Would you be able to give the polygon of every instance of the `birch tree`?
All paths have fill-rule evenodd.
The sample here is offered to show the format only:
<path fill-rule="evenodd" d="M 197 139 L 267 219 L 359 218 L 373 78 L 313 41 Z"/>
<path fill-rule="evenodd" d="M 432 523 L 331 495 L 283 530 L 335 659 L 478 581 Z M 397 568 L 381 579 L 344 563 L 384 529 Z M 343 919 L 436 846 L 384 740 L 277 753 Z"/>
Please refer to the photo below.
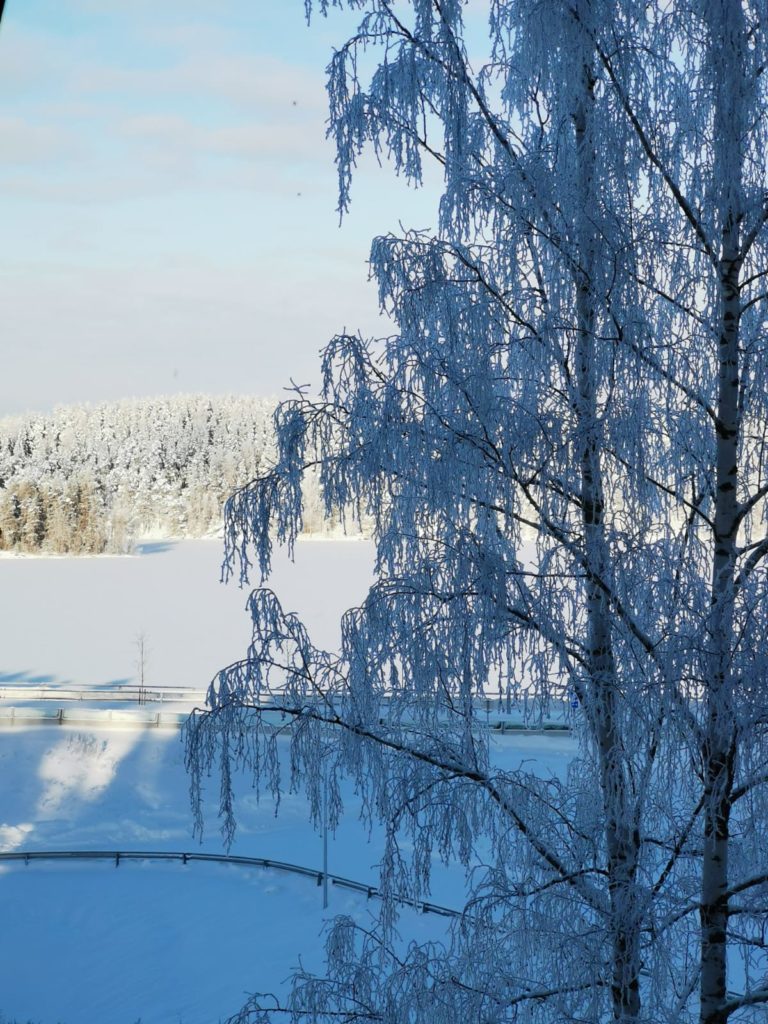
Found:
<path fill-rule="evenodd" d="M 210 687 L 209 710 L 189 723 L 186 740 L 199 826 L 201 773 L 220 767 L 224 834 L 234 836 L 231 781 L 238 766 L 280 796 L 278 738 L 263 716 L 278 709 L 291 724 L 290 785 L 303 785 L 317 820 L 322 773 L 330 779 L 332 824 L 340 814 L 339 778 L 352 776 L 367 815 L 383 822 L 382 910 L 375 929 L 357 929 L 344 917 L 330 928 L 326 978 L 299 972 L 284 1007 L 253 999 L 239 1019 L 426 1021 L 756 1021 L 768 999 L 765 917 L 768 907 L 766 630 L 766 220 L 766 23 L 763 5 L 729 0 L 649 5 L 631 0 L 494 0 L 486 5 L 448 0 L 320 0 L 320 14 L 345 6 L 361 12 L 358 32 L 334 53 L 328 71 L 329 131 L 337 144 L 340 213 L 348 209 L 357 157 L 369 146 L 417 186 L 426 160 L 440 164 L 445 183 L 435 232 L 377 238 L 371 249 L 371 272 L 397 333 L 379 343 L 341 334 L 326 349 L 320 399 L 301 393 L 278 409 L 276 467 L 235 494 L 227 505 L 226 569 L 246 581 L 254 558 L 263 583 L 269 573 L 273 536 L 291 547 L 302 526 L 301 476 L 316 468 L 328 511 L 355 508 L 374 523 L 377 581 L 362 606 L 345 615 L 340 652 L 322 652 L 267 588 L 252 594 L 253 642 L 246 658 L 222 671 Z M 573 697 L 579 754 L 566 782 L 495 768 L 477 699 L 493 694 L 524 703 L 532 717 Z M 446 945 L 402 949 L 394 933 L 397 896 L 424 897 L 433 856 L 458 859 L 469 871 L 466 908 Z M 489 44 L 479 63 L 479 7 L 488 14 Z"/>

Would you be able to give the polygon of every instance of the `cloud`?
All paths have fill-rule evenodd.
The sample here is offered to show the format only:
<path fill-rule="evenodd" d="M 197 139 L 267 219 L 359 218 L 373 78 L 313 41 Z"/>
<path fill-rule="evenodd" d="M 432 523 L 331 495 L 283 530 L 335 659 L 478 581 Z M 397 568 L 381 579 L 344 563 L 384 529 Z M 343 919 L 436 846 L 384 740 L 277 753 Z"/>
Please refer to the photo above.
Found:
<path fill-rule="evenodd" d="M 192 158 L 209 157 L 222 157 L 254 163 L 269 160 L 294 163 L 298 161 L 332 160 L 332 147 L 326 142 L 321 125 L 304 120 L 288 122 L 242 119 L 234 123 L 218 127 L 201 124 L 183 116 L 168 114 L 151 114 L 130 117 L 121 122 L 120 131 L 124 138 L 135 140 L 151 148 L 155 154 L 159 152 Z"/>
<path fill-rule="evenodd" d="M 162 8 L 158 8 L 157 0 L 132 0 L 129 8 L 132 15 L 142 12 L 155 17 L 160 9 L 164 16 L 181 19 L 188 18 L 194 14 L 211 15 L 211 0 L 163 0 Z M 74 11 L 94 15 L 123 15 L 126 11 L 125 0 L 69 0 L 69 4 Z M 238 0 L 218 0 L 216 10 L 223 14 L 235 11 L 241 6 Z"/>
<path fill-rule="evenodd" d="M 62 160 L 75 154 L 78 147 L 72 135 L 56 127 L 50 125 L 30 123 L 20 118 L 0 115 L 0 138 L 2 142 L 2 162 L 6 165 L 59 165 Z"/>
<path fill-rule="evenodd" d="M 3 155 L 0 172 L 5 194 L 50 202 L 94 203 L 137 196 L 160 195 L 196 183 L 208 188 L 262 187 L 269 193 L 287 190 L 278 171 L 279 165 L 291 168 L 282 176 L 294 183 L 307 166 L 332 165 L 333 151 L 324 138 L 325 101 L 322 78 L 267 54 L 217 53 L 215 46 L 205 51 L 192 49 L 182 57 L 155 54 L 155 66 L 147 67 L 129 51 L 110 65 L 90 60 L 59 62 L 52 80 L 21 104 L 11 83 L 15 72 L 6 69 L 7 90 L 0 98 L 0 137 Z M 44 67 L 49 48 L 44 38 L 29 35 L 23 47 L 31 68 L 43 78 L 50 74 Z M 306 191 L 306 185 L 287 184 L 288 191 Z M 194 44 L 203 47 L 202 36 Z"/>
<path fill-rule="evenodd" d="M 258 110 L 267 115 L 286 115 L 292 110 L 323 118 L 327 107 L 322 76 L 264 54 L 213 54 L 208 50 L 160 67 L 150 68 L 136 66 L 92 65 L 75 72 L 72 84 L 74 90 L 82 95 L 125 100 L 150 99 L 160 107 L 171 100 L 175 106 L 182 97 L 200 103 L 219 101 L 234 109 Z"/>
<path fill-rule="evenodd" d="M 65 264 L 36 269 L 35 274 L 0 275 L 0 290 L 11 357 L 11 369 L 0 382 L 0 414 L 91 398 L 116 398 L 134 394 L 156 394 L 172 388 L 220 394 L 234 389 L 259 394 L 277 394 L 292 374 L 303 381 L 317 377 L 317 350 L 345 325 L 371 335 L 388 333 L 377 317 L 375 287 L 365 285 L 366 269 L 362 253 L 301 251 L 277 253 L 265 240 L 264 251 L 235 266 L 202 260 L 193 253 L 177 266 L 145 260 L 117 268 L 93 267 L 83 274 Z"/>
<path fill-rule="evenodd" d="M 53 82 L 60 80 L 66 68 L 67 58 L 53 38 L 36 31 L 30 31 L 19 25 L 8 15 L 3 22 L 3 28 L 0 34 L 0 102 L 7 106 L 10 102 L 16 103 L 28 94 L 39 95 L 50 87 Z"/>

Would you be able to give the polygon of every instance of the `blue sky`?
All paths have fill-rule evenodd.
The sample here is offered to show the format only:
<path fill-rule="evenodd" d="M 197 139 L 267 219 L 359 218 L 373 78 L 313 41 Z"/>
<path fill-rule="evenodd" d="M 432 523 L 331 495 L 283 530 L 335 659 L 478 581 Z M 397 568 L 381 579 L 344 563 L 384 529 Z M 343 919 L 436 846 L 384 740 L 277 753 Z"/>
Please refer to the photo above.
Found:
<path fill-rule="evenodd" d="M 342 327 L 377 335 L 387 330 L 377 313 L 374 286 L 366 283 L 370 239 L 403 223 L 423 229 L 434 225 L 436 188 L 414 192 L 366 157 L 354 189 L 352 213 L 339 228 L 332 146 L 324 139 L 326 63 L 353 23 L 347 13 L 305 24 L 302 0 L 7 0 L 0 35 L 0 302 L 7 359 L 0 383 L 0 415 L 68 403 L 177 392 L 278 394 L 289 381 L 317 382 L 317 352 Z"/>

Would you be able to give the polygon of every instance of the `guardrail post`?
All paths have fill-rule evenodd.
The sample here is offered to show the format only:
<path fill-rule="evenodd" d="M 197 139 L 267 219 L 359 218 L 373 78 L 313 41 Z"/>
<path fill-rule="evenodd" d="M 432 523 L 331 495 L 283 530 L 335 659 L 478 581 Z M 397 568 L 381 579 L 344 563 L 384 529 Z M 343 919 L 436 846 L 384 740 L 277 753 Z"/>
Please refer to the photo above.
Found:
<path fill-rule="evenodd" d="M 120 853 L 116 851 L 115 856 L 115 866 L 119 868 L 120 860 Z"/>

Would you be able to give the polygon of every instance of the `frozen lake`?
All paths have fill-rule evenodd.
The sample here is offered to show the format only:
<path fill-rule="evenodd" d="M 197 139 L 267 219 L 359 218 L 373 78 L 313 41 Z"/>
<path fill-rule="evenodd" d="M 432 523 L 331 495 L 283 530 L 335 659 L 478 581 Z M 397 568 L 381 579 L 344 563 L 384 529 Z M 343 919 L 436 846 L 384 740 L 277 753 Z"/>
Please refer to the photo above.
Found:
<path fill-rule="evenodd" d="M 131 557 L 0 557 L 0 682 L 28 681 L 80 685 L 133 682 L 137 676 L 136 638 L 143 633 L 147 642 L 146 680 L 149 685 L 204 688 L 218 669 L 243 656 L 250 638 L 249 619 L 244 607 L 249 593 L 235 582 L 219 583 L 222 554 L 221 540 L 146 543 Z M 336 646 L 340 614 L 365 597 L 372 573 L 373 546 L 367 541 L 303 541 L 297 543 L 295 564 L 281 551 L 276 552 L 274 573 L 270 583 L 286 609 L 301 613 L 316 643 Z"/>

